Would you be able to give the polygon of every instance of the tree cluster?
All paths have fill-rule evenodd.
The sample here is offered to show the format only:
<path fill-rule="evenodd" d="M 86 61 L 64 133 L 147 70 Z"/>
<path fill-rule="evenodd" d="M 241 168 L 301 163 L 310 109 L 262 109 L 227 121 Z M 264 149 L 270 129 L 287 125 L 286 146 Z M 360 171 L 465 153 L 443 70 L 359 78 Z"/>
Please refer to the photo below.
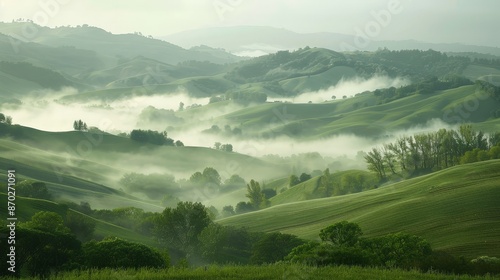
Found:
<path fill-rule="evenodd" d="M 88 129 L 87 124 L 80 119 L 81 120 L 75 120 L 73 123 L 73 129 L 79 131 L 87 131 Z"/>
<path fill-rule="evenodd" d="M 45 183 L 43 182 L 28 180 L 24 180 L 16 185 L 16 195 L 19 196 L 34 198 L 50 200 L 52 197 Z"/>
<path fill-rule="evenodd" d="M 290 175 L 288 182 L 289 187 L 292 187 L 299 184 L 307 181 L 313 177 L 311 175 L 306 173 L 303 173 L 299 176 L 293 175 L 295 174 Z"/>
<path fill-rule="evenodd" d="M 368 165 L 368 169 L 374 172 L 380 180 L 384 180 L 393 175 L 406 175 L 413 176 L 438 170 L 460 164 L 464 155 L 468 152 L 472 152 L 474 149 L 483 150 L 487 150 L 496 145 L 500 137 L 498 133 L 488 137 L 481 131 L 475 132 L 470 125 L 463 125 L 457 130 L 451 130 L 441 129 L 437 132 L 427 133 L 401 137 L 393 143 L 386 144 L 379 148 L 374 148 L 364 157 Z M 495 156 L 495 148 L 490 155 Z M 481 153 L 481 159 L 485 158 L 484 153 Z"/>
<path fill-rule="evenodd" d="M 178 140 L 179 141 L 174 141 L 173 139 L 168 137 L 167 131 L 160 132 L 151 130 L 143 130 L 137 129 L 131 131 L 130 135 L 130 139 L 135 141 L 157 145 L 174 146 L 184 146 L 182 142 Z"/>
<path fill-rule="evenodd" d="M 494 99 L 498 101 L 500 101 L 500 87 L 494 85 L 485 81 L 477 80 L 475 83 L 479 90 L 481 90 L 487 93 L 489 97 Z"/>
<path fill-rule="evenodd" d="M 315 191 L 314 189 L 314 194 L 319 197 L 329 197 L 335 195 L 342 195 L 359 192 L 367 190 L 374 188 L 377 182 L 373 175 L 366 172 L 360 171 L 346 171 L 339 174 L 331 174 L 329 169 L 327 168 L 319 178 L 317 181 Z"/>
<path fill-rule="evenodd" d="M 89 231 L 93 233 L 95 222 L 79 214 L 69 211 L 65 214 L 65 218 L 54 212 L 41 211 L 35 214 L 28 222 L 20 223 L 16 230 L 16 267 L 15 276 L 29 276 L 45 278 L 54 272 L 79 269 L 101 268 L 105 267 L 116 268 L 139 268 L 143 267 L 160 268 L 168 267 L 168 258 L 153 249 L 141 244 L 134 243 L 115 238 L 107 239 L 99 242 L 93 241 L 84 244 L 79 240 L 78 235 Z M 9 246 L 2 246 L 0 259 L 5 263 L 9 253 Z M 1 236 L 8 236 L 7 227 L 3 226 L 0 230 Z M 4 276 L 7 270 L 1 270 L 0 275 Z"/>
<path fill-rule="evenodd" d="M 427 260 L 433 254 L 429 243 L 420 237 L 402 233 L 391 234 L 380 237 L 372 238 L 362 238 L 362 231 L 358 224 L 342 221 L 321 230 L 319 235 L 323 243 L 309 242 L 295 248 L 292 251 L 285 259 L 292 262 L 318 266 L 335 265 L 377 266 L 391 268 L 397 267 L 407 269 L 420 268 L 424 268 Z"/>
<path fill-rule="evenodd" d="M 322 242 L 311 241 L 296 247 L 285 257 L 285 261 L 307 265 L 317 266 L 340 265 L 352 265 L 356 266 L 413 269 L 418 269 L 422 271 L 437 271 L 456 274 L 477 274 L 500 273 L 500 259 L 494 257 L 482 256 L 469 261 L 462 257 L 455 257 L 443 251 L 433 250 L 428 242 L 421 237 L 405 233 L 394 233 L 372 238 L 362 238 L 363 233 L 358 224 L 346 221 L 342 221 L 322 229 L 319 235 Z"/>
<path fill-rule="evenodd" d="M 223 144 L 219 142 L 215 142 L 214 145 L 214 149 L 222 151 L 231 152 L 233 152 L 233 145 L 231 144 Z"/>
<path fill-rule="evenodd" d="M 392 87 L 384 89 L 376 89 L 373 93 L 377 98 L 377 103 L 380 104 L 388 103 L 392 101 L 406 97 L 415 94 L 429 94 L 439 90 L 445 90 L 467 85 L 472 85 L 473 83 L 468 79 L 460 76 L 454 75 L 450 75 L 442 79 L 438 79 L 437 77 L 430 77 L 420 82 L 398 88 Z"/>
<path fill-rule="evenodd" d="M 269 198 L 270 198 L 276 195 L 276 191 L 262 188 L 258 182 L 252 179 L 247 185 L 247 192 L 245 196 L 250 200 L 248 201 L 241 201 L 237 203 L 235 207 L 229 205 L 224 207 L 222 213 L 225 217 L 237 214 L 241 214 L 265 208 L 270 206 Z"/>
<path fill-rule="evenodd" d="M 11 116 L 7 116 L 2 113 L 0 113 L 0 123 L 3 123 L 8 125 L 12 125 L 12 118 Z"/>

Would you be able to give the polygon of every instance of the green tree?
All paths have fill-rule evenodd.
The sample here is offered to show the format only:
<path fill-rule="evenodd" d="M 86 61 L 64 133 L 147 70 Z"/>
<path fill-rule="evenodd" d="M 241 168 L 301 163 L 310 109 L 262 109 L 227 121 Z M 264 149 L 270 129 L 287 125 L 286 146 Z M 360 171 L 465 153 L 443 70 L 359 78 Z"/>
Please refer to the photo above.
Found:
<path fill-rule="evenodd" d="M 93 236 L 95 229 L 96 225 L 96 221 L 88 217 L 81 214 L 78 214 L 72 210 L 68 210 L 66 214 L 64 223 L 77 238 L 78 239 L 83 242 L 91 240 Z"/>
<path fill-rule="evenodd" d="M 178 147 L 184 147 L 183 141 L 182 143 L 180 140 L 176 140 L 178 141 L 175 141 L 175 146 Z"/>
<path fill-rule="evenodd" d="M 298 176 L 294 175 L 290 175 L 289 180 L 289 187 L 292 187 L 300 183 L 300 178 L 299 180 Z"/>
<path fill-rule="evenodd" d="M 386 178 L 384 159 L 384 158 L 381 151 L 377 148 L 373 148 L 372 151 L 368 152 L 368 154 L 364 157 L 368 165 L 368 169 L 376 173 L 379 179 L 381 180 L 385 180 Z"/>
<path fill-rule="evenodd" d="M 166 208 L 158 218 L 157 218 L 154 231 L 157 238 L 164 244 L 180 250 L 189 258 L 195 251 L 198 246 L 198 236 L 203 229 L 212 223 L 208 210 L 205 206 L 198 202 L 179 202 L 176 208 Z"/>
<path fill-rule="evenodd" d="M 233 152 L 233 148 L 232 144 L 224 144 L 220 146 L 220 150 L 228 152 Z"/>
<path fill-rule="evenodd" d="M 397 233 L 362 241 L 362 247 L 373 255 L 377 257 L 378 264 L 388 267 L 396 267 L 408 269 L 413 268 L 419 268 L 427 259 L 432 253 L 430 244 L 424 239 L 418 236 L 401 233 Z"/>
<path fill-rule="evenodd" d="M 221 185 L 221 177 L 216 169 L 215 169 L 211 167 L 208 167 L 203 170 L 203 174 L 204 182 L 207 183 L 211 183 L 216 185 L 219 186 Z"/>
<path fill-rule="evenodd" d="M 204 182 L 204 177 L 202 173 L 200 172 L 196 172 L 191 175 L 189 180 L 191 183 L 198 184 L 203 184 Z"/>
<path fill-rule="evenodd" d="M 238 202 L 235 209 L 235 213 L 237 214 L 241 214 L 249 212 L 256 210 L 250 202 L 248 202 L 240 201 L 242 202 Z"/>
<path fill-rule="evenodd" d="M 3 113 L 0 113 L 0 123 L 4 123 L 8 125 L 11 125 L 12 123 L 12 117 L 4 115 Z"/>
<path fill-rule="evenodd" d="M 333 184 L 329 168 L 328 168 L 324 170 L 323 174 L 319 179 L 317 183 L 317 191 L 321 196 L 326 197 L 330 197 L 333 193 Z"/>
<path fill-rule="evenodd" d="M 272 189 L 263 189 L 262 192 L 264 195 L 265 199 L 269 199 L 277 195 L 277 194 L 276 190 Z"/>
<path fill-rule="evenodd" d="M 144 267 L 155 268 L 165 268 L 169 266 L 169 258 L 157 251 L 145 245 L 126 241 L 115 237 L 110 237 L 98 242 L 94 241 L 86 243 L 83 247 L 83 259 L 84 263 L 87 268 L 134 268 L 136 269 Z"/>
<path fill-rule="evenodd" d="M 359 238 L 362 234 L 362 231 L 358 224 L 354 223 L 351 223 L 347 221 L 342 221 L 327 227 L 321 230 L 319 235 L 322 241 L 328 241 L 332 243 L 337 246 L 345 246 L 349 247 L 353 246 L 358 242 Z"/>
<path fill-rule="evenodd" d="M 54 212 L 46 211 L 42 211 L 35 213 L 32 217 L 30 221 L 21 224 L 23 227 L 53 233 L 66 233 L 64 234 L 70 233 L 70 229 L 64 225 L 64 221 L 62 217 L 58 214 Z"/>
<path fill-rule="evenodd" d="M 244 229 L 238 229 L 231 227 L 224 226 L 214 223 L 204 229 L 199 236 L 201 253 L 203 257 L 206 261 L 222 264 L 223 263 L 235 263 L 244 264 L 248 263 L 251 255 L 252 245 L 250 234 Z"/>
<path fill-rule="evenodd" d="M 52 230 L 50 231 L 43 231 L 39 229 L 30 228 L 20 225 L 16 230 L 16 249 L 15 253 L 16 261 L 16 271 L 14 275 L 4 269 L 0 272 L 0 276 L 7 271 L 8 277 L 17 276 L 26 276 L 39 277 L 43 279 L 48 277 L 51 272 L 56 272 L 71 267 L 70 263 L 75 261 L 80 254 L 81 244 L 73 235 Z M 9 252 L 10 246 L 0 246 L 0 261 L 5 264 L 7 262 L 6 257 Z M 5 236 L 9 236 L 8 227 L 2 227 L 0 230 L 0 235 Z"/>
<path fill-rule="evenodd" d="M 258 241 L 257 241 L 253 247 L 251 259 L 251 263 L 258 264 L 270 263 L 274 263 L 281 260 L 290 253 L 292 249 L 304 243 L 304 241 L 293 235 L 276 232 L 277 233 L 272 233 L 266 234 Z"/>
<path fill-rule="evenodd" d="M 235 215 L 235 211 L 233 206 L 229 205 L 222 207 L 222 214 L 221 212 L 222 217 L 227 217 Z"/>
<path fill-rule="evenodd" d="M 259 183 L 253 180 L 252 179 L 248 185 L 247 183 L 247 192 L 246 197 L 250 199 L 250 203 L 253 207 L 253 208 L 257 210 L 261 208 L 263 206 L 265 206 L 266 199 L 260 187 Z"/>
<path fill-rule="evenodd" d="M 87 124 L 80 119 L 81 120 L 75 120 L 73 124 L 73 126 L 74 130 L 81 131 L 86 131 L 87 129 Z"/>
<path fill-rule="evenodd" d="M 236 174 L 233 174 L 230 178 L 225 180 L 224 183 L 225 186 L 230 187 L 237 187 L 244 186 L 246 185 L 246 181 L 243 178 Z"/>
<path fill-rule="evenodd" d="M 16 194 L 19 196 L 34 198 L 45 199 L 51 199 L 52 197 L 48 190 L 48 189 L 45 183 L 43 182 L 34 181 L 30 180 L 25 180 L 21 182 L 16 186 Z"/>
<path fill-rule="evenodd" d="M 302 173 L 299 178 L 299 181 L 302 182 L 300 183 L 305 182 L 312 178 L 310 174 Z"/>
<path fill-rule="evenodd" d="M 216 150 L 220 150 L 220 148 L 222 144 L 220 142 L 216 142 L 214 143 L 214 147 Z"/>

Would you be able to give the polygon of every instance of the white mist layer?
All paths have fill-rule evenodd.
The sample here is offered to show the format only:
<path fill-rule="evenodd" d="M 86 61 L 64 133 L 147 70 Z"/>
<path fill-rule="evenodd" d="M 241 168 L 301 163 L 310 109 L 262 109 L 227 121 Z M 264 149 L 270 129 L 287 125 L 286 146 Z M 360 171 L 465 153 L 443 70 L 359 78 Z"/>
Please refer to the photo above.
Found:
<path fill-rule="evenodd" d="M 407 85 L 410 83 L 407 79 L 399 78 L 392 78 L 385 76 L 375 76 L 369 79 L 358 78 L 350 79 L 341 79 L 336 85 L 332 86 L 325 90 L 316 91 L 303 93 L 295 97 L 289 98 L 270 98 L 269 101 L 287 101 L 297 103 L 306 103 L 310 101 L 316 103 L 327 101 L 331 101 L 333 95 L 338 99 L 342 99 L 343 96 L 351 97 L 353 95 L 367 91 L 373 91 L 377 89 L 393 87 L 399 87 Z"/>
<path fill-rule="evenodd" d="M 97 101 L 82 104 L 80 103 L 62 104 L 55 101 L 62 96 L 75 94 L 77 90 L 68 88 L 61 91 L 53 92 L 44 91 L 31 94 L 30 97 L 22 98 L 22 105 L 0 105 L 0 110 L 5 114 L 13 117 L 13 123 L 42 130 L 55 132 L 73 130 L 72 124 L 74 120 L 82 120 L 90 127 L 94 126 L 109 132 L 114 132 L 118 131 L 129 132 L 136 127 L 138 117 L 143 109 L 150 106 L 160 109 L 178 110 L 181 101 L 185 107 L 195 104 L 207 105 L 209 98 L 194 98 L 189 96 L 184 92 L 178 92 L 170 94 L 146 96 L 137 96 L 125 100 L 121 100 L 108 104 Z"/>

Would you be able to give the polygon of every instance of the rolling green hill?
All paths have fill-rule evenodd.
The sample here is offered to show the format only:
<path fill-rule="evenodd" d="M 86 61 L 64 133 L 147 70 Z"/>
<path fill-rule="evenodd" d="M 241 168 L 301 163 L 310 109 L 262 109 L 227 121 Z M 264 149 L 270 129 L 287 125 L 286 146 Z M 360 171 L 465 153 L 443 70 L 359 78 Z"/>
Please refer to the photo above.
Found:
<path fill-rule="evenodd" d="M 159 201 L 151 202 L 138 199 L 123 192 L 119 183 L 121 176 L 127 173 L 166 173 L 175 175 L 176 179 L 187 178 L 197 171 L 201 171 L 207 167 L 213 167 L 219 172 L 223 179 L 235 174 L 261 179 L 277 174 L 287 175 L 286 167 L 234 152 L 226 152 L 208 148 L 159 146 L 137 142 L 128 138 L 105 134 L 73 131 L 67 132 L 47 132 L 17 125 L 11 126 L 0 124 L 0 146 L 0 171 L 15 167 L 21 177 L 47 182 L 48 186 L 59 198 L 77 202 L 87 201 L 95 208 L 110 208 L 133 206 L 152 211 L 158 209 Z M 214 202 L 218 206 L 224 202 Z"/>
<path fill-rule="evenodd" d="M 291 187 L 288 186 L 288 180 L 284 181 L 283 179 L 275 181 L 271 186 L 279 183 L 283 183 L 277 188 L 287 187 L 286 191 L 281 192 L 277 189 L 278 194 L 270 199 L 273 206 L 275 205 L 303 201 L 313 199 L 321 198 L 323 194 L 319 193 L 318 189 L 319 185 L 320 176 L 311 178 L 311 179 Z M 331 181 L 334 186 L 334 192 L 340 194 L 347 193 L 348 184 L 352 184 L 345 181 L 345 177 L 348 176 L 352 178 L 357 178 L 362 176 L 364 179 L 364 183 L 356 182 L 351 183 L 354 184 L 361 185 L 362 188 L 371 188 L 376 185 L 378 181 L 372 173 L 360 170 L 349 170 L 345 171 L 342 171 L 331 174 Z"/>
<path fill-rule="evenodd" d="M 374 137 L 389 134 L 393 131 L 408 129 L 419 125 L 423 126 L 433 119 L 438 119 L 451 124 L 458 122 L 468 122 L 482 126 L 487 131 L 493 131 L 500 119 L 491 117 L 498 108 L 499 102 L 492 98 L 486 97 L 484 93 L 472 85 L 447 90 L 437 91 L 430 94 L 415 94 L 384 104 L 377 104 L 377 97 L 370 93 L 362 94 L 348 99 L 316 104 L 270 103 L 255 107 L 247 108 L 222 116 L 221 122 L 240 125 L 245 130 L 254 130 L 257 135 L 285 135 L 305 139 L 314 139 L 339 134 L 351 134 Z"/>
<path fill-rule="evenodd" d="M 65 216 L 67 210 L 68 210 L 66 206 L 56 203 L 44 200 L 27 198 L 21 197 L 17 197 L 15 202 L 16 204 L 16 217 L 20 223 L 29 221 L 34 214 L 40 211 L 46 211 L 58 213 L 62 216 Z M 130 241 L 144 244 L 152 246 L 156 246 L 157 244 L 152 238 L 146 237 L 140 234 L 125 228 L 97 219 L 95 219 L 84 214 L 73 210 L 69 210 L 79 215 L 83 215 L 97 222 L 94 235 L 102 238 L 110 236 L 119 237 Z M 0 201 L 7 201 L 7 194 L 0 192 Z M 7 216 L 6 209 L 5 206 L 0 212 L 3 217 Z"/>
<path fill-rule="evenodd" d="M 223 225 L 244 226 L 255 231 L 273 232 L 278 231 L 297 235 L 309 239 L 317 239 L 320 229 L 343 220 L 359 223 L 366 236 L 375 236 L 402 231 L 422 236 L 432 244 L 433 248 L 445 250 L 457 255 L 472 257 L 483 255 L 499 256 L 500 241 L 498 239 L 500 210 L 498 202 L 500 198 L 500 188 L 498 184 L 500 177 L 500 159 L 478 163 L 458 166 L 428 175 L 393 184 L 369 191 L 343 196 L 278 205 L 263 210 L 218 220 Z"/>
<path fill-rule="evenodd" d="M 220 55 L 214 55 L 205 51 L 187 50 L 164 41 L 155 39 L 141 34 L 113 34 L 102 29 L 86 25 L 75 27 L 62 27 L 52 28 L 44 27 L 28 22 L 17 22 L 13 23 L 0 23 L 0 32 L 9 35 L 23 34 L 22 31 L 26 24 L 29 28 L 37 30 L 37 36 L 30 38 L 23 38 L 43 45 L 55 47 L 70 46 L 80 49 L 89 50 L 113 58 L 117 56 L 132 58 L 141 55 L 146 55 L 150 58 L 166 63 L 175 64 L 179 62 L 191 60 L 208 61 L 220 63 L 225 63 L 239 61 L 238 57 L 229 54 L 224 57 Z"/>

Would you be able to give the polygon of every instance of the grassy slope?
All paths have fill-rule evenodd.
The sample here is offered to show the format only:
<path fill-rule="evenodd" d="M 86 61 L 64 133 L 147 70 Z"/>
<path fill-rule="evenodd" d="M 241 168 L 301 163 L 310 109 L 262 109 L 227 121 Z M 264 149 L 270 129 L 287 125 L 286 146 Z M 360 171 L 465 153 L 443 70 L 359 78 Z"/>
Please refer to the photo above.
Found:
<path fill-rule="evenodd" d="M 162 207 L 138 199 L 128 194 L 116 189 L 109 187 L 113 182 L 104 176 L 105 174 L 119 173 L 123 171 L 111 167 L 86 160 L 76 160 L 75 158 L 71 164 L 67 163 L 67 158 L 54 153 L 44 151 L 3 139 L 0 139 L 0 168 L 1 172 L 0 176 L 0 180 L 6 180 L 5 174 L 7 169 L 14 169 L 19 177 L 18 181 L 29 179 L 40 181 L 44 181 L 49 189 L 54 195 L 56 199 L 72 201 L 76 203 L 83 201 L 89 202 L 93 208 L 115 208 L 129 206 L 139 207 L 149 211 L 161 211 Z"/>
<path fill-rule="evenodd" d="M 500 81 L 500 70 L 495 68 L 485 66 L 477 65 L 470 65 L 464 70 L 463 75 L 468 78 L 472 80 L 479 80 L 477 79 L 493 82 L 495 82 L 497 86 L 499 85 Z"/>
<path fill-rule="evenodd" d="M 16 141 L 32 147 L 58 153 L 63 152 L 69 153 L 72 159 L 87 159 L 98 163 L 118 161 L 124 157 L 131 157 L 136 161 L 147 160 L 147 164 L 162 166 L 174 172 L 186 172 L 192 174 L 191 170 L 197 171 L 209 166 L 216 168 L 223 176 L 239 170 L 244 174 L 254 170 L 265 174 L 284 171 L 282 167 L 242 154 L 225 152 L 203 147 L 182 147 L 160 146 L 140 143 L 130 139 L 109 134 L 99 134 L 75 131 L 65 132 L 47 132 L 21 126 L 1 126 L 0 133 L 4 129 L 8 130 L 10 134 L 16 135 Z M 121 168 L 121 163 L 115 168 Z M 132 161 L 129 166 L 134 166 Z M 90 144 L 91 149 L 87 149 Z"/>
<path fill-rule="evenodd" d="M 316 91 L 321 89 L 325 89 L 329 87 L 338 83 L 342 78 L 346 79 L 354 77 L 357 75 L 355 69 L 345 66 L 337 66 L 318 74 L 314 75 L 297 77 L 297 78 L 286 79 L 282 81 L 280 81 L 280 85 L 287 91 L 296 92 L 300 93 L 306 91 Z"/>
<path fill-rule="evenodd" d="M 500 209 L 498 202 L 500 198 L 500 188 L 497 183 L 500 178 L 500 160 L 459 166 L 432 174 L 382 187 L 378 189 L 350 195 L 278 205 L 264 210 L 223 219 L 218 222 L 225 225 L 246 226 L 252 230 L 270 232 L 277 231 L 294 234 L 304 238 L 317 239 L 320 229 L 339 221 L 346 220 L 359 223 L 366 236 L 378 236 L 389 233 L 402 231 L 423 236 L 437 249 L 443 249 L 455 254 L 473 257 L 480 255 L 499 256 L 500 241 L 498 240 Z"/>
<path fill-rule="evenodd" d="M 66 208 L 59 204 L 45 200 L 17 197 L 15 201 L 16 207 L 16 216 L 19 222 L 24 222 L 29 221 L 36 212 L 45 211 L 55 212 L 63 216 L 65 215 Z M 94 219 L 96 222 L 95 236 L 105 237 L 112 236 L 120 237 L 130 241 L 146 244 L 152 246 L 156 245 L 154 240 L 145 237 L 128 229 L 121 227 L 96 219 Z M 1 217 L 7 217 L 6 207 L 1 207 L 0 211 Z M 7 201 L 7 197 L 5 193 L 0 193 L 0 201 L 5 202 Z M 86 215 L 76 211 L 70 210 L 80 215 Z"/>
<path fill-rule="evenodd" d="M 499 103 L 491 99 L 475 99 L 476 90 L 475 86 L 466 86 L 443 91 L 438 91 L 433 94 L 423 95 L 414 95 L 381 105 L 375 105 L 375 97 L 370 94 L 365 94 L 352 98 L 327 103 L 313 104 L 268 103 L 257 107 L 247 108 L 228 114 L 224 116 L 225 121 L 242 124 L 243 129 L 250 128 L 263 132 L 277 132 L 294 136 L 307 135 L 307 138 L 314 139 L 340 133 L 352 133 L 365 136 L 375 136 L 398 129 L 407 129 L 419 125 L 424 125 L 432 119 L 440 119 L 446 122 L 452 122 L 457 120 L 481 124 L 482 123 L 488 124 L 487 130 L 492 130 L 494 125 L 498 123 L 500 119 L 490 120 L 490 112 L 497 109 Z M 474 108 L 474 110 L 463 113 L 454 110 L 457 108 Z M 471 100 L 479 102 L 473 104 Z M 463 104 L 470 104 L 467 107 Z"/>
<path fill-rule="evenodd" d="M 273 205 L 277 205 L 287 203 L 302 201 L 311 199 L 318 198 L 318 194 L 314 193 L 318 185 L 319 175 L 307 181 L 294 186 L 283 192 L 270 199 Z M 340 181 L 343 175 L 349 175 L 353 177 L 359 176 L 363 176 L 368 178 L 366 184 L 375 184 L 375 177 L 373 174 L 366 171 L 358 170 L 348 170 L 337 172 L 332 174 L 332 180 L 341 182 Z M 285 185 L 288 186 L 288 180 L 286 180 Z"/>
<path fill-rule="evenodd" d="M 79 132 L 47 132 L 20 126 L 10 126 L 0 125 L 0 133 L 5 131 L 17 135 L 15 139 L 9 138 L 0 139 L 0 170 L 4 171 L 10 168 L 15 168 L 22 179 L 32 179 L 46 182 L 49 188 L 58 198 L 76 202 L 85 201 L 89 202 L 93 208 L 114 208 L 128 206 L 134 206 L 150 211 L 158 211 L 163 209 L 157 205 L 136 198 L 119 190 L 118 180 L 125 173 L 136 172 L 140 173 L 163 172 L 175 173 L 178 180 L 180 175 L 188 176 L 209 166 L 217 169 L 223 178 L 227 178 L 236 173 L 243 174 L 255 174 L 255 178 L 277 173 L 286 173 L 285 169 L 252 157 L 236 153 L 229 153 L 212 149 L 197 147 L 162 147 L 151 145 L 143 145 L 129 139 L 106 134 L 99 136 L 95 134 Z M 208 203 L 221 207 L 229 203 L 220 199 L 215 199 Z M 88 151 L 82 143 L 90 143 L 90 139 L 94 139 L 94 144 Z M 240 192 L 225 197 L 242 197 L 237 201 L 245 199 Z"/>

